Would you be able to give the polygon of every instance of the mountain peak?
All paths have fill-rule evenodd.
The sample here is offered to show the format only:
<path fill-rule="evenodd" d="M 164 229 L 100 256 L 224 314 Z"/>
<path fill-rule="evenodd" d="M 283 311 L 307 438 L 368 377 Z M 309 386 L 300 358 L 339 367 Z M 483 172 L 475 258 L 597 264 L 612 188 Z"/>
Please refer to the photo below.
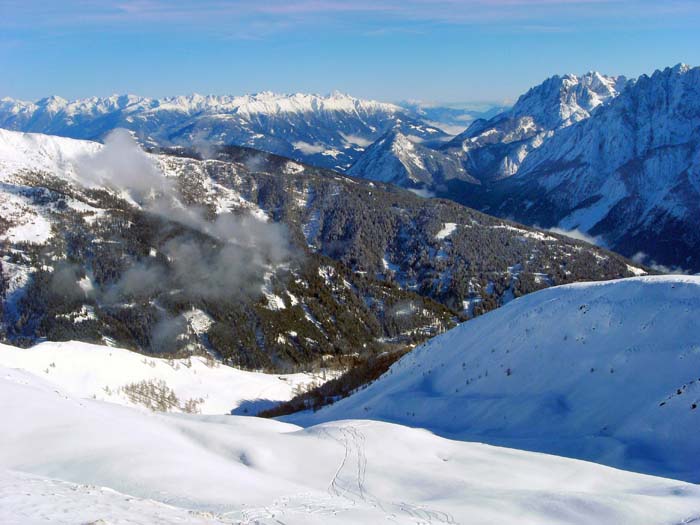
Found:
<path fill-rule="evenodd" d="M 685 73 L 691 70 L 693 68 L 687 64 L 681 62 L 677 64 L 671 69 L 675 72 L 682 73 L 680 74 Z"/>

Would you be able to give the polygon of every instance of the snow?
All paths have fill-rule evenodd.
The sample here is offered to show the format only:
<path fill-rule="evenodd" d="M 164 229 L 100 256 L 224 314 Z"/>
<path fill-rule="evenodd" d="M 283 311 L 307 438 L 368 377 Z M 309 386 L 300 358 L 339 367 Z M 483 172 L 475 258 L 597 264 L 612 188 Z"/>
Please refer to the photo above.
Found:
<path fill-rule="evenodd" d="M 25 242 L 35 244 L 44 244 L 51 236 L 51 224 L 42 215 L 35 215 L 25 222 L 10 227 L 1 238 L 12 243 Z"/>
<path fill-rule="evenodd" d="M 697 328 L 700 315 L 700 276 L 639 277 L 601 283 L 584 283 L 551 288 L 521 297 L 492 312 L 465 323 L 417 348 L 392 367 L 382 378 L 365 389 L 314 414 L 301 413 L 285 418 L 304 425 L 344 418 L 369 418 L 426 428 L 444 436 L 472 440 L 590 460 L 616 467 L 700 482 L 700 443 L 696 438 L 700 415 L 700 340 Z"/>
<path fill-rule="evenodd" d="M 643 276 L 647 274 L 647 272 L 646 271 L 642 269 L 628 264 L 627 266 L 627 270 L 631 273 L 636 276 Z"/>
<path fill-rule="evenodd" d="M 426 431 L 371 421 L 339 421 L 305 429 L 276 421 L 234 416 L 198 416 L 183 414 L 155 414 L 94 400 L 77 398 L 28 372 L 0 367 L 0 408 L 5 426 L 0 436 L 0 520 L 4 523 L 94 523 L 185 523 L 194 524 L 253 523 L 266 524 L 389 523 L 570 524 L 613 523 L 617 525 L 682 523 L 698 518 L 700 488 L 690 484 L 630 473 L 580 461 L 440 438 Z"/>
<path fill-rule="evenodd" d="M 0 129 L 0 178 L 19 169 L 30 169 L 51 172 L 64 172 L 68 178 L 75 176 L 73 165 L 76 159 L 83 155 L 93 153 L 102 147 L 99 143 L 33 133 L 22 133 Z"/>
<path fill-rule="evenodd" d="M 206 334 L 214 322 L 214 321 L 207 313 L 199 309 L 194 308 L 182 314 L 183 316 L 194 333 L 199 334 Z"/>
<path fill-rule="evenodd" d="M 23 194 L 13 185 L 0 183 L 0 216 L 12 225 L 0 236 L 0 240 L 5 240 L 11 243 L 26 242 L 36 244 L 43 244 L 51 238 L 51 224 L 43 215 L 42 209 L 31 202 L 31 198 Z M 2 178 L 2 170 L 0 166 L 0 181 Z"/>
<path fill-rule="evenodd" d="M 144 381 L 154 383 L 162 380 L 175 394 L 182 404 L 189 400 L 202 400 L 197 406 L 199 412 L 206 414 L 228 414 L 231 410 L 243 408 L 256 402 L 260 406 L 264 403 L 268 405 L 290 399 L 294 396 L 295 389 L 320 381 L 317 375 L 308 373 L 298 374 L 276 375 L 245 371 L 223 365 L 211 359 L 196 356 L 185 359 L 165 359 L 145 356 L 128 350 L 78 342 L 43 342 L 27 350 L 0 344 L 0 366 L 24 370 L 42 377 L 45 382 L 67 392 L 77 398 L 102 400 L 130 406 L 144 406 L 124 391 L 124 387 Z"/>
<path fill-rule="evenodd" d="M 334 158 L 335 160 L 338 156 L 343 155 L 341 151 L 335 148 L 329 148 L 331 149 L 326 149 L 320 153 L 324 156 L 329 156 Z"/>
<path fill-rule="evenodd" d="M 438 240 L 442 240 L 446 238 L 452 234 L 457 228 L 457 224 L 448 222 L 449 223 L 444 223 L 443 228 L 434 236 Z"/>
<path fill-rule="evenodd" d="M 266 306 L 268 309 L 278 311 L 286 308 L 286 306 L 283 298 L 273 292 L 273 288 L 271 279 L 273 274 L 272 272 L 267 272 L 264 276 L 264 283 L 261 288 L 261 292 L 266 300 Z"/>
<path fill-rule="evenodd" d="M 297 163 L 292 161 L 287 161 L 284 166 L 283 171 L 285 174 L 294 175 L 302 173 L 305 169 L 303 165 Z"/>
<path fill-rule="evenodd" d="M 295 306 L 299 304 L 300 301 L 299 300 L 295 295 L 288 291 L 286 291 L 286 293 L 290 300 L 291 306 Z"/>
<path fill-rule="evenodd" d="M 309 216 L 307 222 L 302 225 L 302 231 L 306 240 L 307 245 L 311 248 L 316 248 L 316 241 L 320 232 L 321 224 L 321 215 L 319 210 L 314 210 Z"/>
<path fill-rule="evenodd" d="M 551 236 L 547 235 L 542 232 L 538 231 L 530 231 L 526 233 L 525 232 L 524 237 L 530 238 L 535 240 L 544 241 L 557 241 L 557 239 Z"/>
<path fill-rule="evenodd" d="M 575 229 L 601 237 L 610 248 L 624 252 L 631 238 L 646 239 L 646 250 L 652 259 L 663 259 L 680 266 L 696 265 L 697 242 L 688 240 L 694 230 L 700 192 L 697 173 L 699 144 L 696 132 L 700 123 L 700 68 L 673 67 L 638 79 L 609 101 L 592 100 L 598 107 L 589 117 L 556 132 L 523 160 L 517 174 L 518 182 L 529 186 L 528 195 L 556 203 L 559 211 L 550 219 L 564 229 Z M 503 206 L 499 213 L 508 214 L 514 211 Z"/>

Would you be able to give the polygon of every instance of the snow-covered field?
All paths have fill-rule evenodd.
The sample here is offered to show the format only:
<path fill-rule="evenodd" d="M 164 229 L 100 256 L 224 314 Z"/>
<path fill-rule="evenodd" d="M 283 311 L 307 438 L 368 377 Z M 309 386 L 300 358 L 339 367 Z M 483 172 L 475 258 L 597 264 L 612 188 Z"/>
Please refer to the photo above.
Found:
<path fill-rule="evenodd" d="M 379 380 L 366 389 L 315 414 L 291 415 L 289 421 L 307 425 L 344 418 L 369 418 L 426 428 L 444 436 L 586 459 L 625 469 L 700 482 L 700 366 L 700 276 L 637 277 L 601 283 L 583 283 L 547 289 L 521 298 L 431 340 L 407 355 Z"/>
<path fill-rule="evenodd" d="M 319 374 L 304 373 L 280 375 L 245 371 L 221 364 L 214 360 L 196 356 L 185 359 L 167 359 L 148 357 L 128 350 L 78 342 L 44 342 L 27 350 L 0 344 L 0 366 L 25 370 L 43 378 L 47 382 L 76 397 L 103 400 L 126 405 L 144 407 L 165 399 L 171 392 L 177 399 L 166 411 L 181 412 L 187 403 L 196 413 L 209 414 L 252 413 L 292 398 L 298 390 L 314 383 L 321 383 L 338 374 L 330 371 Z"/>
<path fill-rule="evenodd" d="M 635 474 L 581 461 L 444 439 L 425 431 L 386 423 L 354 420 L 334 422 L 306 429 L 280 422 L 247 417 L 153 413 L 105 402 L 71 396 L 42 377 L 18 369 L 0 368 L 0 409 L 4 428 L 0 435 L 0 522 L 4 524 L 62 523 L 69 524 L 175 523 L 210 524 L 224 523 L 303 524 L 347 523 L 592 524 L 644 524 L 689 523 L 700 518 L 700 486 Z"/>

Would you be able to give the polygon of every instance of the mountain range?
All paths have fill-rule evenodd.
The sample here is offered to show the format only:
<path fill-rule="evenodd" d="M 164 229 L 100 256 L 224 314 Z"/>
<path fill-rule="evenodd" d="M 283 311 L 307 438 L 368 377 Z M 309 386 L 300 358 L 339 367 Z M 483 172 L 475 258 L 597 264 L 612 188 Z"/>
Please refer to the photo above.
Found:
<path fill-rule="evenodd" d="M 90 98 L 71 101 L 55 96 L 32 102 L 4 98 L 0 100 L 0 127 L 13 130 L 44 133 L 80 139 L 101 140 L 114 128 L 130 129 L 145 146 L 197 146 L 205 156 L 211 146 L 224 145 L 246 146 L 281 155 L 318 166 L 343 171 L 373 142 L 387 130 L 395 127 L 407 135 L 421 140 L 440 141 L 450 137 L 438 127 L 440 122 L 429 124 L 425 116 L 440 119 L 437 108 L 431 108 L 428 114 L 417 106 L 403 107 L 393 104 L 359 99 L 337 92 L 327 96 L 297 93 L 289 95 L 265 92 L 246 96 L 209 96 L 193 95 L 154 99 L 129 95 Z M 449 111 L 448 125 L 461 117 L 465 123 L 484 112 L 453 109 Z"/>
<path fill-rule="evenodd" d="M 119 126 L 132 130 L 143 145 L 152 148 L 179 146 L 196 149 L 201 157 L 213 156 L 220 145 L 247 146 L 374 181 L 403 186 L 424 195 L 448 198 L 490 214 L 528 224 L 568 232 L 660 269 L 700 271 L 700 240 L 693 225 L 698 213 L 698 144 L 700 75 L 697 68 L 680 65 L 634 79 L 591 73 L 551 77 L 521 96 L 513 106 L 493 115 L 499 108 L 461 109 L 409 102 L 398 105 L 358 99 L 337 92 L 329 96 L 260 94 L 237 97 L 197 95 L 157 99 L 129 96 L 84 99 L 70 102 L 54 96 L 34 103 L 5 99 L 0 100 L 0 127 L 98 140 Z M 461 122 L 468 128 L 452 138 L 440 128 L 452 129 Z"/>
<path fill-rule="evenodd" d="M 585 234 L 588 239 L 629 257 L 678 269 L 700 271 L 700 241 L 694 224 L 700 212 L 698 174 L 700 115 L 700 69 L 681 65 L 632 80 L 591 73 L 581 76 L 552 77 L 522 96 L 512 108 L 488 120 L 477 120 L 464 132 L 448 142 L 431 148 L 394 146 L 407 142 L 401 136 L 371 146 L 348 172 L 358 177 L 377 178 L 451 199 L 488 213 L 528 224 Z"/>
<path fill-rule="evenodd" d="M 552 77 L 524 94 L 512 108 L 441 107 L 420 103 L 383 104 L 336 93 L 330 96 L 261 94 L 242 97 L 98 98 L 69 102 L 54 96 L 32 104 L 4 98 L 0 103 L 0 387 L 0 523 L 187 523 L 192 525 L 369 523 L 598 524 L 688 524 L 700 521 L 700 448 L 696 436 L 700 414 L 700 276 L 656 275 L 667 264 L 693 270 L 699 263 L 696 227 L 700 181 L 700 70 L 681 65 L 632 80 L 593 73 Z"/>
<path fill-rule="evenodd" d="M 614 254 L 572 239 L 493 218 L 447 200 L 425 199 L 395 187 L 349 177 L 250 149 L 229 146 L 216 153 L 216 159 L 199 160 L 178 149 L 167 154 L 145 154 L 126 132 L 108 138 L 106 144 L 0 130 L 0 158 L 3 256 L 2 260 L 3 338 L 27 346 L 41 339 L 60 340 L 74 339 L 153 351 L 163 348 L 212 352 L 232 365 L 294 371 L 362 350 L 369 354 L 407 346 L 532 291 L 557 284 L 638 275 L 646 270 Z"/>

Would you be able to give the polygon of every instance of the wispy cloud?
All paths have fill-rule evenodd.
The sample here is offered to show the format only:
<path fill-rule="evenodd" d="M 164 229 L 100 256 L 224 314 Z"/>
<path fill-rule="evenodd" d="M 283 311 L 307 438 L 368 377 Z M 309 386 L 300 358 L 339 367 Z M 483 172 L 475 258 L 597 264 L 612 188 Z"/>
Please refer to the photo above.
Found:
<path fill-rule="evenodd" d="M 234 26 L 248 26 L 256 21 L 258 30 L 293 30 L 303 24 L 323 21 L 346 25 L 367 23 L 372 26 L 361 31 L 397 31 L 396 22 L 418 22 L 431 24 L 491 24 L 498 25 L 519 24 L 522 30 L 550 32 L 570 27 L 570 22 L 584 20 L 609 20 L 617 15 L 642 19 L 669 15 L 700 14 L 700 2 L 685 0 L 573 0 L 301 0 L 294 1 L 276 0 L 261 1 L 257 0 L 203 0 L 199 1 L 183 0 L 68 0 L 60 2 L 47 2 L 35 0 L 3 0 L 0 10 L 0 27 L 33 27 L 103 25 L 135 25 L 148 24 L 214 27 L 219 31 L 227 27 L 233 31 Z"/>

